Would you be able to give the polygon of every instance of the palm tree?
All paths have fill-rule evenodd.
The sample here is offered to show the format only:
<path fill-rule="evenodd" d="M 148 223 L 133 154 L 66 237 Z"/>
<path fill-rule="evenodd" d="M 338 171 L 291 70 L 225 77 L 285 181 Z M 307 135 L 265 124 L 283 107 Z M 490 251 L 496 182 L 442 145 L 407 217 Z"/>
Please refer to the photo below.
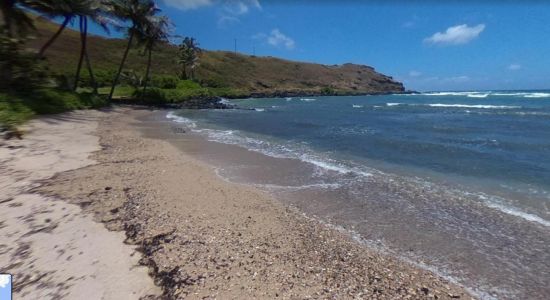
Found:
<path fill-rule="evenodd" d="M 146 52 L 148 56 L 147 66 L 145 75 L 142 96 L 142 100 L 145 95 L 149 78 L 150 69 L 152 58 L 152 52 L 158 43 L 168 42 L 170 22 L 167 16 L 161 16 L 159 17 L 151 17 L 149 22 L 145 28 L 145 30 L 140 37 L 140 43 L 144 45 L 144 52 Z"/>
<path fill-rule="evenodd" d="M 152 0 L 112 0 L 110 3 L 114 15 L 123 20 L 128 21 L 132 24 L 127 30 L 128 38 L 128 42 L 116 75 L 115 76 L 108 99 L 111 100 L 116 86 L 117 85 L 127 57 L 130 47 L 132 46 L 133 40 L 136 34 L 144 34 L 146 26 L 150 23 L 151 17 L 160 11 Z"/>
<path fill-rule="evenodd" d="M 5 51 L 0 58 L 0 87 L 4 88 L 8 86 L 13 78 L 14 70 L 16 63 L 14 59 L 17 55 L 19 46 L 29 31 L 34 30 L 33 20 L 27 15 L 25 10 L 21 6 L 23 3 L 19 0 L 0 0 L 0 10 L 2 14 L 3 25 L 0 28 L 0 33 L 3 45 Z"/>
<path fill-rule="evenodd" d="M 85 57 L 87 66 L 95 92 L 95 82 L 86 47 L 88 17 L 101 26 L 108 33 L 107 25 L 109 22 L 107 17 L 108 9 L 103 0 L 23 0 L 27 6 L 39 12 L 52 19 L 58 17 L 63 17 L 63 21 L 56 32 L 41 48 L 37 56 L 42 58 L 46 50 L 50 47 L 63 31 L 69 23 L 77 17 L 79 18 L 79 23 L 81 42 L 81 49 L 75 77 L 73 89 L 76 90 L 80 76 L 81 66 Z"/>
<path fill-rule="evenodd" d="M 33 20 L 27 15 L 25 10 L 21 6 L 25 4 L 24 1 L 18 0 L 2 0 L 0 3 L 0 9 L 2 13 L 2 18 L 4 23 L 3 26 L 6 32 L 6 34 L 9 38 L 13 38 L 17 34 L 20 36 L 24 36 L 31 30 L 35 29 L 33 24 Z"/>
<path fill-rule="evenodd" d="M 194 70 L 199 64 L 199 57 L 202 51 L 199 47 L 199 45 L 194 38 L 185 37 L 179 47 L 178 62 L 182 67 L 181 77 L 184 79 L 193 79 L 194 75 Z M 189 67 L 190 72 L 186 71 Z"/>
<path fill-rule="evenodd" d="M 95 13 L 93 8 L 95 0 L 21 0 L 24 2 L 25 6 L 35 10 L 51 19 L 59 17 L 64 18 L 58 29 L 55 33 L 39 50 L 38 57 L 43 57 L 46 50 L 50 47 L 63 31 L 66 27 L 76 16 L 83 15 L 88 15 Z"/>

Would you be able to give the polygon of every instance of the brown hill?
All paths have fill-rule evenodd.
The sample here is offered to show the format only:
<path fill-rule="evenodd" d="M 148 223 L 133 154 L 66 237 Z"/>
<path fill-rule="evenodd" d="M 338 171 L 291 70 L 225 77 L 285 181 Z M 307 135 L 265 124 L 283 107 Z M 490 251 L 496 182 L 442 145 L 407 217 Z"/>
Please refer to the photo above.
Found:
<path fill-rule="evenodd" d="M 200 65 L 196 73 L 196 78 L 205 85 L 236 88 L 252 93 L 266 94 L 270 95 L 279 94 L 312 94 L 321 93 L 360 94 L 401 92 L 405 91 L 403 85 L 390 77 L 379 73 L 369 66 L 352 64 L 336 65 L 331 66 L 318 64 L 292 61 L 271 57 L 259 57 L 223 51 L 204 51 L 201 58 Z M 78 32 L 67 28 L 59 38 L 46 52 L 46 57 L 50 64 L 52 71 L 59 73 L 72 74 L 76 67 L 80 44 Z M 112 71 L 116 69 L 126 45 L 126 40 L 91 35 L 88 41 L 89 52 L 95 71 Z M 167 44 L 161 46 L 153 55 L 152 74 L 163 74 L 176 75 L 178 70 L 175 61 L 177 49 L 174 45 Z M 38 17 L 36 23 L 39 32 L 37 38 L 28 43 L 30 47 L 38 48 L 57 30 L 58 25 Z M 139 50 L 133 49 L 128 58 L 126 69 L 131 69 L 143 73 L 145 68 L 146 58 L 140 54 Z"/>

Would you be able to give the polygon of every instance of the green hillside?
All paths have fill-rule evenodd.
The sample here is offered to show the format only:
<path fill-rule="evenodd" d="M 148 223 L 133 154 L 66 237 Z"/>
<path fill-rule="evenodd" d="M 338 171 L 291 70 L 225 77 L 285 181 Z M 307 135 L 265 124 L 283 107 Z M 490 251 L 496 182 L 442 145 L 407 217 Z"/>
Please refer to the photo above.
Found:
<path fill-rule="evenodd" d="M 284 60 L 272 57 L 258 57 L 222 51 L 204 51 L 196 75 L 196 80 L 203 86 L 208 87 L 237 89 L 245 94 L 273 96 L 273 95 L 334 93 L 339 94 L 358 94 L 400 92 L 404 91 L 403 85 L 367 66 L 351 64 L 333 66 Z M 80 45 L 79 34 L 67 28 L 45 54 L 51 70 L 59 74 L 71 74 L 75 71 Z M 98 74 L 110 74 L 116 70 L 126 44 L 126 40 L 93 36 L 89 36 L 88 47 L 92 65 Z M 165 44 L 153 53 L 152 75 L 176 75 L 178 70 L 176 60 L 177 46 Z M 32 48 L 38 48 L 57 30 L 58 25 L 37 17 L 36 25 L 39 30 L 36 38 L 27 44 Z M 125 69 L 144 74 L 147 59 L 136 49 L 131 50 Z"/>

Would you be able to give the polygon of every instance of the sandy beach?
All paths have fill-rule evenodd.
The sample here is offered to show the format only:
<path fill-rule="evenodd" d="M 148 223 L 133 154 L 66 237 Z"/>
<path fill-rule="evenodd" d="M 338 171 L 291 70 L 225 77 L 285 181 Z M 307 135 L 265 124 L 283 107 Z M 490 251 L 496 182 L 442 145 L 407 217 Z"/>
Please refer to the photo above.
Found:
<path fill-rule="evenodd" d="M 32 121 L 23 141 L 8 141 L 0 148 L 1 168 L 1 213 L 0 232 L 4 238 L 0 250 L 0 270 L 14 274 L 17 299 L 57 298 L 80 299 L 85 294 L 87 299 L 421 299 L 472 298 L 466 291 L 431 273 L 361 245 L 345 234 L 282 204 L 263 192 L 247 186 L 228 183 L 217 176 L 212 168 L 164 140 L 145 137 L 140 129 L 141 120 L 153 112 L 145 109 L 117 108 L 107 112 L 85 111 Z"/>

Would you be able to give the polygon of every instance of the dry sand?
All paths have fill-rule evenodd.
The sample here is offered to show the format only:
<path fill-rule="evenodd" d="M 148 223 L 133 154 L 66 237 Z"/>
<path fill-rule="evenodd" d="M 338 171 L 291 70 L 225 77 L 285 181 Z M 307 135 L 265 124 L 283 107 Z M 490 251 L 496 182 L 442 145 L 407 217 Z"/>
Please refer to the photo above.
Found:
<path fill-rule="evenodd" d="M 158 294 L 160 290 L 147 274 L 147 269 L 138 264 L 139 256 L 134 247 L 122 244 L 124 236 L 121 232 L 110 232 L 101 224 L 94 222 L 92 215 L 83 213 L 80 206 L 32 192 L 43 182 L 57 173 L 93 165 L 95 161 L 88 158 L 92 152 L 99 150 L 99 138 L 94 135 L 101 113 L 88 111 L 60 115 L 31 121 L 26 128 L 27 133 L 23 140 L 9 140 L 0 147 L 0 272 L 13 274 L 14 299 L 136 299 L 142 296 Z"/>
<path fill-rule="evenodd" d="M 65 291 L 112 291 L 136 299 L 147 294 L 154 294 L 139 268 L 127 269 L 138 255 L 131 256 L 131 249 L 123 244 L 119 234 L 108 233 L 90 220 L 89 213 L 111 230 L 126 232 L 126 243 L 136 245 L 141 253 L 140 263 L 149 267 L 149 273 L 161 288 L 164 299 L 396 299 L 471 298 L 464 290 L 431 273 L 411 266 L 399 260 L 361 246 L 349 237 L 281 204 L 264 193 L 250 187 L 228 183 L 220 179 L 211 168 L 163 140 L 146 138 L 141 135 L 138 119 L 152 112 L 121 108 L 108 113 L 80 113 L 101 118 L 96 133 L 100 139 L 101 151 L 95 152 L 92 158 L 97 164 L 85 160 L 87 151 L 78 151 L 78 170 L 73 164 L 52 162 L 43 165 L 48 170 L 39 180 L 61 170 L 52 165 L 63 165 L 66 171 L 46 180 L 34 190 L 43 205 L 49 199 L 63 199 L 67 202 L 49 200 L 58 205 L 70 207 L 75 212 L 64 218 L 66 212 L 51 216 L 47 223 L 43 214 L 32 214 L 32 208 L 24 198 L 0 204 L 18 210 L 18 215 L 30 215 L 32 221 L 25 223 L 24 218 L 18 219 L 13 211 L 1 217 L 14 219 L 0 226 L 3 234 L 22 227 L 29 232 L 36 225 L 46 228 L 27 237 L 21 228 L 7 247 L 17 247 L 17 241 L 39 235 L 48 235 L 39 242 L 30 242 L 51 248 L 49 256 L 38 250 L 30 252 L 33 259 L 26 258 L 27 264 L 11 267 L 14 273 L 31 273 L 36 268 L 58 272 L 48 273 L 53 283 L 74 284 Z M 77 263 L 80 270 L 95 269 L 94 260 L 111 261 L 113 266 L 102 265 L 116 273 L 117 288 L 97 283 L 105 273 L 95 273 L 95 281 L 60 280 L 59 265 L 42 263 L 46 256 L 58 257 L 54 245 L 71 252 L 72 261 L 66 251 L 58 260 L 64 263 Z M 55 137 L 41 138 L 40 143 L 49 143 L 43 151 L 56 153 L 65 159 L 71 159 L 67 152 L 75 149 L 61 144 L 65 130 L 60 130 Z M 75 261 L 79 251 L 92 250 L 87 247 L 73 251 L 77 238 L 86 234 L 96 236 L 93 254 L 86 255 L 88 260 Z M 0 247 L 0 267 L 6 264 L 5 257 L 15 262 L 12 256 L 23 251 L 13 249 L 8 252 Z M 73 244 L 70 248 L 63 239 L 62 227 L 78 231 L 72 236 Z M 24 159 L 28 154 L 12 152 L 21 150 L 2 150 L 2 157 Z M 16 184 L 15 172 L 2 185 L 2 191 Z M 134 294 L 129 291 L 137 285 L 143 288 Z M 34 292 L 36 288 L 24 286 L 23 291 Z M 84 213 L 67 203 L 79 204 Z M 14 167 L 17 163 L 5 161 L 3 165 Z M 57 207 L 46 206 L 44 210 L 57 211 Z M 161 297 L 152 295 L 143 298 L 154 299 Z M 73 126 L 82 121 L 68 121 Z M 50 231 L 48 224 L 57 224 Z"/>

